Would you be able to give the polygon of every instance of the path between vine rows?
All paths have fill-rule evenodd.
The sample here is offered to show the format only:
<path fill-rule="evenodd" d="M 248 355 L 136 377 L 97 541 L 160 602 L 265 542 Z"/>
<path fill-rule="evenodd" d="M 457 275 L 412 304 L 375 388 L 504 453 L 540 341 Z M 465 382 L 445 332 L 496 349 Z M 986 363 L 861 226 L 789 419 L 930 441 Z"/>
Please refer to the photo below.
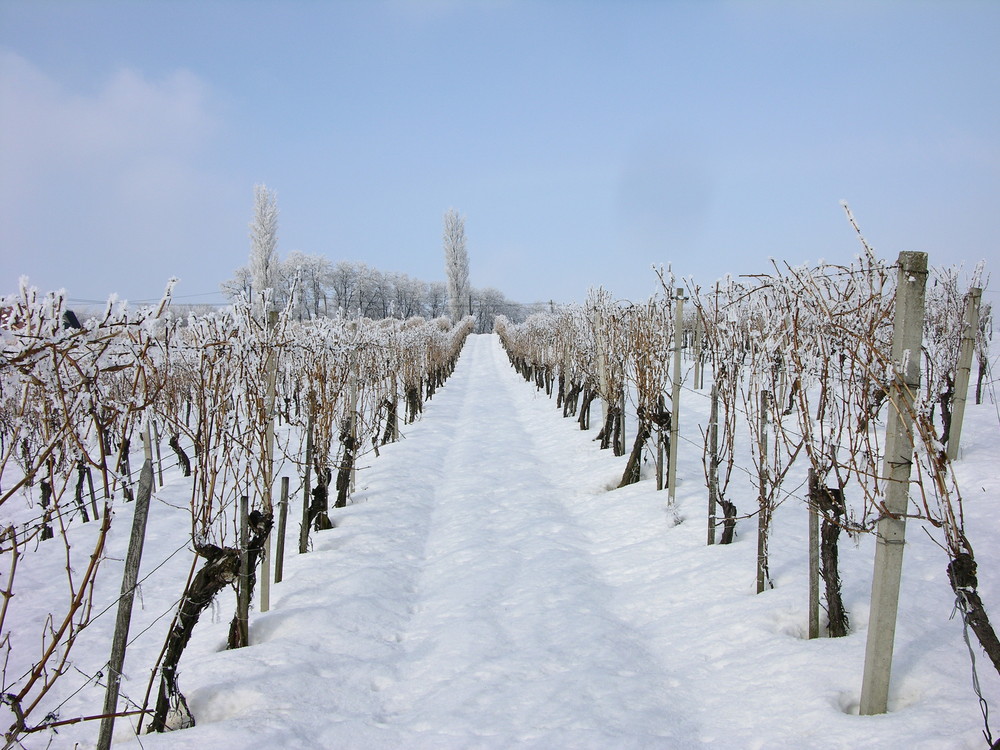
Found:
<path fill-rule="evenodd" d="M 608 609 L 612 591 L 593 561 L 592 544 L 570 508 L 574 468 L 567 454 L 531 429 L 531 414 L 539 405 L 533 389 L 515 376 L 495 337 L 471 336 L 455 374 L 427 406 L 425 434 L 413 434 L 401 447 L 396 476 L 387 479 L 397 502 L 410 506 L 383 543 L 389 567 L 374 574 L 394 579 L 402 609 L 386 611 L 384 636 L 394 654 L 366 679 L 372 715 L 359 717 L 362 735 L 377 727 L 387 745 L 440 746 L 444 738 L 499 747 L 535 739 L 539 746 L 608 747 L 626 737 L 677 738 L 679 721 L 667 670 L 648 649 L 640 635 Z"/>
<path fill-rule="evenodd" d="M 339 528 L 316 536 L 316 550 L 286 564 L 286 582 L 274 587 L 271 612 L 252 617 L 252 647 L 226 664 L 227 680 L 187 694 L 199 726 L 174 737 L 211 732 L 215 742 L 222 723 L 232 723 L 226 746 L 317 747 L 508 747 L 514 744 L 542 747 L 682 746 L 686 721 L 676 681 L 636 629 L 615 614 L 609 571 L 595 567 L 594 541 L 572 506 L 578 482 L 588 483 L 556 435 L 534 427 L 539 409 L 555 413 L 553 403 L 516 376 L 494 336 L 471 336 L 452 377 L 427 405 L 421 421 L 404 429 L 405 440 L 384 449 L 360 475 L 356 503 L 336 518 Z M 226 654 L 187 668 L 187 683 L 199 682 L 201 670 L 220 670 Z M 568 421 L 559 432 L 575 438 Z M 298 711 L 314 716 L 294 721 Z M 233 721 L 234 713 L 251 721 Z"/>
<path fill-rule="evenodd" d="M 749 532 L 728 547 L 705 547 L 703 523 L 670 524 L 664 498 L 649 482 L 611 492 L 625 465 L 557 412 L 554 402 L 514 373 L 495 336 L 470 336 L 454 374 L 399 441 L 363 463 L 352 505 L 334 514 L 337 528 L 314 535 L 314 550 L 287 558 L 284 581 L 272 589 L 272 611 L 251 613 L 251 647 L 232 652 L 222 651 L 230 604 L 222 603 L 212 623 L 201 623 L 181 664 L 180 685 L 199 724 L 185 731 L 142 737 L 142 748 L 638 748 L 879 748 L 900 746 L 938 748 L 957 731 L 938 720 L 974 709 L 947 696 L 916 715 L 904 709 L 956 660 L 953 652 L 903 665 L 892 714 L 863 720 L 849 715 L 856 702 L 865 631 L 834 643 L 801 640 L 805 620 L 802 567 L 775 554 L 776 590 L 754 597 L 752 590 L 755 545 Z M 699 476 L 679 491 L 680 517 L 703 513 Z M 925 616 L 900 626 L 901 638 L 923 633 L 929 648 L 940 640 Z M 848 597 L 864 626 L 863 587 Z M 688 456 L 680 474 L 700 474 L 700 456 Z M 124 725 L 115 746 L 139 748 Z M 976 738 L 975 722 L 960 723 L 970 745 Z M 287 549 L 294 550 L 298 524 L 290 523 Z"/>

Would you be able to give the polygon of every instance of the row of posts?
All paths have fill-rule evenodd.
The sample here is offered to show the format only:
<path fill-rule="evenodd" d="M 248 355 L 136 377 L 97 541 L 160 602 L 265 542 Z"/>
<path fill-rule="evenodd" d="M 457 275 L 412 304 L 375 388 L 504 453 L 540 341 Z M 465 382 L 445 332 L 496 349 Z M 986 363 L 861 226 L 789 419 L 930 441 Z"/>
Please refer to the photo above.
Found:
<path fill-rule="evenodd" d="M 913 429 L 913 405 L 920 386 L 920 357 L 909 355 L 921 351 L 924 314 L 924 300 L 928 268 L 926 253 L 901 252 L 897 261 L 897 286 L 892 353 L 896 377 L 890 388 L 883 476 L 886 480 L 886 513 L 877 524 L 871 604 L 860 705 L 862 716 L 886 713 L 905 538 L 905 525 L 914 442 Z M 949 461 L 958 457 L 981 305 L 982 289 L 973 287 L 966 298 L 950 428 L 946 451 Z M 670 493 L 668 505 L 674 505 L 679 419 L 681 332 L 684 289 L 676 289 L 675 332 L 671 404 L 672 413 L 667 486 Z M 708 430 L 710 473 L 708 485 L 708 544 L 714 544 L 717 523 L 718 393 L 713 385 Z M 816 510 L 809 511 L 809 639 L 819 636 L 819 519 Z M 762 392 L 760 415 L 761 494 L 765 492 L 766 470 L 767 392 Z M 694 332 L 694 387 L 704 387 L 701 345 L 702 333 L 700 318 Z M 602 379 L 602 391 L 606 391 L 602 347 L 599 342 L 598 368 Z M 766 540 L 758 536 L 758 559 L 766 553 Z M 758 565 L 757 592 L 763 591 L 763 566 Z"/>
<path fill-rule="evenodd" d="M 927 268 L 927 253 L 900 252 L 892 354 L 897 376 L 891 387 L 883 474 L 887 481 L 885 503 L 888 513 L 878 521 L 871 604 L 860 708 L 861 715 L 886 713 L 901 573 L 913 446 L 912 406 L 920 384 L 920 357 L 907 355 L 921 350 Z M 156 446 L 160 485 L 163 480 L 158 441 L 150 433 L 151 419 L 144 431 L 145 460 L 141 471 L 109 668 L 105 702 L 97 749 L 109 749 L 121 675 L 153 481 L 152 450 Z M 966 306 L 947 455 L 951 460 L 957 458 L 969 383 L 982 290 L 972 289 Z M 676 289 L 671 407 L 672 411 L 667 483 L 669 507 L 675 503 L 684 289 Z M 809 512 L 809 638 L 816 638 L 819 632 L 819 525 L 816 511 Z M 274 420 L 276 358 L 272 352 L 266 363 L 266 406 L 269 416 L 265 448 L 265 512 L 273 513 L 270 491 L 273 480 Z M 248 496 L 242 496 L 240 511 L 241 576 L 238 591 L 238 617 L 243 643 L 248 643 L 249 589 L 248 585 Z M 282 477 L 273 581 L 282 581 L 289 484 L 289 477 Z M 311 415 L 307 429 L 302 521 L 298 552 L 305 553 L 308 543 L 309 499 L 313 428 Z M 264 613 L 270 609 L 271 548 L 269 534 L 262 557 L 260 609 Z M 709 460 L 717 465 L 718 417 L 718 393 L 713 385 L 709 421 Z M 714 543 L 717 507 L 717 486 L 709 479 L 708 544 Z M 695 387 L 703 386 L 700 325 L 695 334 Z M 598 368 L 603 392 L 607 393 L 605 347 L 598 345 Z M 351 431 L 356 431 L 357 373 L 351 380 Z M 761 409 L 762 420 L 766 420 L 766 408 Z M 761 426 L 762 441 L 767 424 Z"/>
<path fill-rule="evenodd" d="M 96 750 L 110 750 L 131 616 L 153 484 L 153 450 L 155 445 L 159 486 L 164 484 L 159 442 L 155 421 L 148 419 L 143 434 L 145 458 L 140 475 L 134 508 L 133 523 L 123 576 L 111 656 L 109 660 L 105 700 Z M 263 467 L 265 489 L 263 511 L 273 515 L 272 497 L 275 432 L 275 414 L 277 359 L 272 349 L 265 362 L 265 406 L 268 417 L 265 436 Z M 249 644 L 250 571 L 249 566 L 249 496 L 240 497 L 240 523 L 239 530 L 240 572 L 237 583 L 237 626 L 240 631 L 240 643 Z M 299 554 L 308 552 L 310 498 L 314 421 L 311 411 L 307 423 L 302 520 L 299 543 Z M 289 492 L 289 477 L 283 476 L 281 482 L 274 567 L 274 583 L 282 581 Z M 270 611 L 271 558 L 271 535 L 267 534 L 261 560 L 260 591 L 260 612 Z M 350 430 L 353 444 L 357 441 L 358 374 L 356 364 L 351 370 L 349 385 Z M 273 329 L 278 315 L 272 310 L 267 322 Z M 398 438 L 398 424 L 392 426 L 393 439 Z M 352 465 L 351 488 L 355 486 L 355 473 Z"/>

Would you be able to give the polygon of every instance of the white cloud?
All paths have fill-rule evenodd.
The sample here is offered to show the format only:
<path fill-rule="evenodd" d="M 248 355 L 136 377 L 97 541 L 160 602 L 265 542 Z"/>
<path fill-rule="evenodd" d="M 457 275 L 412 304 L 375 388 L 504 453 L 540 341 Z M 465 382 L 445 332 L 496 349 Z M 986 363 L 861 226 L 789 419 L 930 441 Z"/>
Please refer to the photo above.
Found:
<path fill-rule="evenodd" d="M 213 110 L 209 87 L 193 73 L 179 70 L 161 80 L 152 80 L 133 70 L 123 68 L 90 93 L 70 91 L 25 58 L 0 47 L 0 248 L 0 292 L 11 286 L 22 272 L 43 287 L 65 286 L 100 295 L 132 283 L 123 273 L 123 266 L 141 256 L 151 277 L 141 282 L 162 287 L 161 275 L 184 274 L 184 267 L 171 269 L 161 256 L 170 256 L 181 266 L 185 252 L 198 255 L 199 233 L 203 243 L 212 233 L 192 219 L 206 219 L 220 181 L 202 167 L 206 153 L 222 126 Z"/>
<path fill-rule="evenodd" d="M 208 87 L 191 73 L 179 70 L 160 82 L 149 81 L 136 72 L 128 69 L 119 71 L 96 93 L 88 96 L 68 92 L 25 59 L 8 50 L 0 50 L 0 159 L 15 170 L 3 178 L 5 182 L 23 180 L 39 168 L 60 170 L 77 166 L 112 168 L 152 154 L 189 159 L 217 129 L 217 120 L 208 110 Z"/>

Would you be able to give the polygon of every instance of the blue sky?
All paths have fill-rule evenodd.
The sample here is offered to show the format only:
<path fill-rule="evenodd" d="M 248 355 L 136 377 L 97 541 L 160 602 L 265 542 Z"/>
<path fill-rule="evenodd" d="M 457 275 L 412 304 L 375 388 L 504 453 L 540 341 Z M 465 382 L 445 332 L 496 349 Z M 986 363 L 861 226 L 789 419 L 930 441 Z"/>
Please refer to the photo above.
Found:
<path fill-rule="evenodd" d="M 760 1 L 474 2 L 432 1 L 350 2 L 0 0 L 0 292 L 13 291 L 21 273 L 43 289 L 65 287 L 74 299 L 101 299 L 113 291 L 133 301 L 157 296 L 171 274 L 182 279 L 176 294 L 191 302 L 218 300 L 218 284 L 246 260 L 253 185 L 262 181 L 279 194 L 279 251 L 317 253 L 431 280 L 444 278 L 440 219 L 450 206 L 465 214 L 473 285 L 498 287 L 512 299 L 572 301 L 597 284 L 637 301 L 658 290 L 652 264 L 671 263 L 675 272 L 707 285 L 723 274 L 764 272 L 769 261 L 849 261 L 859 246 L 838 202 L 847 200 L 872 246 L 887 259 L 904 250 L 927 251 L 933 265 L 1000 259 L 1000 2 Z"/>

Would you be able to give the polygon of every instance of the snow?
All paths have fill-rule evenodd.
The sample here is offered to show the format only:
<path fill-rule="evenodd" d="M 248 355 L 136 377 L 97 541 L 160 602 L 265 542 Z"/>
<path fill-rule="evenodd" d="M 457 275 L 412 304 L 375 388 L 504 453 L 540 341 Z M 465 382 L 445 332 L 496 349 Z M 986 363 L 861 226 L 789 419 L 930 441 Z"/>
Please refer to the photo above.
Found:
<path fill-rule="evenodd" d="M 235 597 L 228 591 L 202 620 L 180 664 L 180 684 L 198 724 L 191 729 L 136 739 L 127 718 L 116 722 L 115 748 L 651 748 L 983 748 L 986 744 L 960 617 L 951 618 L 954 599 L 945 576 L 946 557 L 914 523 L 908 533 L 888 714 L 857 716 L 869 605 L 873 539 L 841 543 L 841 569 L 852 631 L 846 638 L 806 640 L 806 509 L 792 499 L 777 508 L 770 541 L 773 589 L 755 596 L 756 521 L 740 520 L 734 545 L 705 546 L 705 504 L 699 434 L 708 417 L 707 392 L 684 391 L 676 510 L 650 479 L 614 491 L 625 465 L 557 411 L 553 401 L 514 374 L 495 336 L 470 336 L 455 373 L 402 438 L 360 469 L 352 505 L 332 513 L 337 528 L 313 534 L 314 550 L 297 555 L 299 492 L 289 513 L 283 582 L 272 586 L 270 612 L 251 612 L 249 648 L 223 651 Z M 140 700 L 192 556 L 186 549 L 188 481 L 172 470 L 154 497 L 142 568 L 146 580 L 135 608 L 123 693 Z M 981 594 L 1000 625 L 999 552 L 988 547 L 999 525 L 990 507 L 1000 489 L 996 471 L 998 415 L 993 405 L 970 406 L 958 472 L 970 537 L 980 560 Z M 21 618 L 40 617 L 59 580 L 60 555 L 52 554 L 47 568 L 20 571 Z M 117 596 L 132 508 L 119 507 L 98 594 L 109 603 Z M 114 610 L 86 630 L 72 655 L 79 672 L 93 674 L 107 658 Z M 93 747 L 98 725 L 89 722 L 26 738 L 25 747 Z M 60 718 L 97 713 L 103 690 L 59 685 Z M 1000 680 L 973 640 L 982 688 L 991 705 L 1000 705 Z M 742 513 L 754 508 L 753 477 L 745 477 L 745 493 L 730 491 Z"/>

